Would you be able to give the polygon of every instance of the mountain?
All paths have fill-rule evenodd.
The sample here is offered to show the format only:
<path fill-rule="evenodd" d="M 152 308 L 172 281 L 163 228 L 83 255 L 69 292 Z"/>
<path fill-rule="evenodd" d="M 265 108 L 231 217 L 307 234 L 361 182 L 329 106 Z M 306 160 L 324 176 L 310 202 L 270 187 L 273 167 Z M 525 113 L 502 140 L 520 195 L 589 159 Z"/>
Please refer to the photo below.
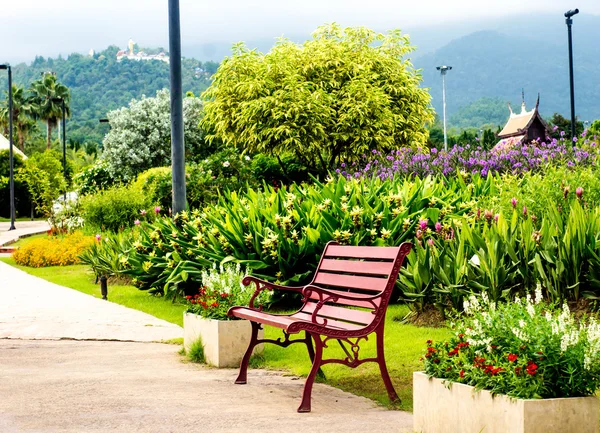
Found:
<path fill-rule="evenodd" d="M 67 86 L 71 93 L 71 107 L 72 117 L 67 120 L 68 138 L 80 142 L 93 142 L 100 143 L 108 128 L 107 124 L 100 124 L 98 119 L 105 118 L 108 111 L 126 106 L 134 98 L 139 98 L 143 95 L 154 96 L 158 90 L 169 87 L 169 64 L 158 60 L 138 61 L 125 59 L 117 62 L 116 55 L 119 49 L 114 45 L 105 50 L 91 55 L 72 54 L 65 59 L 59 56 L 57 59 L 38 57 L 29 65 L 22 63 L 13 67 L 13 83 L 26 88 L 44 72 L 52 71 L 56 73 L 58 80 Z M 199 95 L 210 84 L 210 77 L 218 65 L 213 62 L 203 62 L 185 58 L 182 64 L 183 90 Z M 5 75 L 0 80 L 0 89 L 6 89 L 7 85 Z"/>
<path fill-rule="evenodd" d="M 440 75 L 435 66 L 446 64 L 454 68 L 446 75 L 447 109 L 450 118 L 460 109 L 473 103 L 483 97 L 491 97 L 513 102 L 513 107 L 520 105 L 521 93 L 524 89 L 527 106 L 531 108 L 540 92 L 540 110 L 543 116 L 551 116 L 555 111 L 569 116 L 570 110 L 568 56 L 565 29 L 557 27 L 550 29 L 535 23 L 526 26 L 522 23 L 519 31 L 512 26 L 507 26 L 503 32 L 490 30 L 477 32 L 455 39 L 435 51 L 413 59 L 414 66 L 421 68 L 425 87 L 429 87 L 432 95 L 432 103 L 438 113 L 442 114 L 442 85 Z M 582 16 L 583 20 L 574 24 L 574 66 L 576 113 L 581 120 L 591 120 L 600 118 L 600 61 L 600 47 L 596 42 L 600 37 L 600 17 Z M 536 33 L 535 29 L 544 29 Z"/>

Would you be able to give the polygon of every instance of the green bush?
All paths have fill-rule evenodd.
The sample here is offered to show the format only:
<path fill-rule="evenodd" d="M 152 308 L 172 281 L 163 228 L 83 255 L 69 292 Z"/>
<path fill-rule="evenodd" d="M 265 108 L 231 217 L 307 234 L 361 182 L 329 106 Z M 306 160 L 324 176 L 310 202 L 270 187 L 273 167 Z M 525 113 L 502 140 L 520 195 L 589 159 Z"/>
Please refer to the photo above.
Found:
<path fill-rule="evenodd" d="M 9 150 L 0 150 L 0 216 L 10 218 L 10 167 Z M 31 198 L 26 183 L 15 175 L 14 183 L 15 199 L 15 208 L 17 216 L 29 215 L 31 208 Z M 15 174 L 26 165 L 21 156 L 15 153 L 13 168 Z"/>
<path fill-rule="evenodd" d="M 81 205 L 82 213 L 87 229 L 97 231 L 108 231 L 115 232 L 134 225 L 135 221 L 143 219 L 142 211 L 146 211 L 151 205 L 150 201 L 142 192 L 127 186 L 119 186 L 85 196 L 81 200 Z M 153 212 L 148 212 L 147 217 L 151 217 Z"/>
<path fill-rule="evenodd" d="M 104 161 L 98 161 L 92 166 L 77 174 L 74 178 L 74 182 L 80 194 L 85 195 L 91 194 L 111 187 L 115 184 L 115 180 L 111 176 L 108 170 L 108 164 Z"/>

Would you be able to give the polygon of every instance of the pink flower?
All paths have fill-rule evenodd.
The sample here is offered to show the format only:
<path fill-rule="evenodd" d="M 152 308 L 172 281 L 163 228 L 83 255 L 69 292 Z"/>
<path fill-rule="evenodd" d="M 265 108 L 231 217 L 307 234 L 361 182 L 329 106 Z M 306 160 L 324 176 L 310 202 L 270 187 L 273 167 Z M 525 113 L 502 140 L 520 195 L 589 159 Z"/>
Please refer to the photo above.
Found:
<path fill-rule="evenodd" d="M 140 213 L 142 216 L 145 216 L 147 212 L 145 211 L 147 210 L 141 210 Z"/>
<path fill-rule="evenodd" d="M 161 209 L 161 207 L 160 206 L 156 206 L 154 209 L 155 213 L 158 214 L 160 213 Z"/>
<path fill-rule="evenodd" d="M 430 238 L 429 240 L 428 238 L 427 244 L 428 242 L 429 246 L 434 246 L 434 240 Z"/>
<path fill-rule="evenodd" d="M 578 198 L 581 198 L 583 194 L 584 190 L 582 187 L 578 187 L 576 190 L 576 194 Z"/>
<path fill-rule="evenodd" d="M 428 219 L 421 219 L 423 220 L 419 220 L 419 225 L 420 229 L 424 231 L 427 230 L 428 223 Z"/>
<path fill-rule="evenodd" d="M 523 208 L 523 215 L 526 216 L 527 216 L 527 209 L 525 205 Z"/>
<path fill-rule="evenodd" d="M 99 241 L 97 242 L 101 241 L 101 236 L 100 234 L 96 234 L 95 239 L 96 237 L 96 241 Z"/>
<path fill-rule="evenodd" d="M 140 225 L 140 220 L 138 219 L 137 218 L 134 222 L 134 223 L 136 226 Z"/>
<path fill-rule="evenodd" d="M 495 214 L 494 216 L 494 220 L 497 222 L 499 219 L 500 214 L 499 216 L 499 214 Z"/>
<path fill-rule="evenodd" d="M 435 230 L 436 232 L 440 232 L 442 228 L 442 224 L 440 222 L 436 222 L 435 225 Z"/>
<path fill-rule="evenodd" d="M 515 208 L 516 208 L 516 206 L 518 201 L 514 196 L 511 201 L 512 207 Z"/>

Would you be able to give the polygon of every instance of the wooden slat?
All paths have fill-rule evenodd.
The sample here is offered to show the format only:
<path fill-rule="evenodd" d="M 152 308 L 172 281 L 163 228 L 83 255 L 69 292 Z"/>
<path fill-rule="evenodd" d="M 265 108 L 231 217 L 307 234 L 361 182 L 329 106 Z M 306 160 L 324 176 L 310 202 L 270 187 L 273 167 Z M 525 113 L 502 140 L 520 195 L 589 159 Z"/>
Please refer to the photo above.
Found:
<path fill-rule="evenodd" d="M 323 259 L 320 269 L 324 270 L 363 274 L 380 275 L 384 275 L 388 276 L 391 272 L 395 262 L 358 261 L 356 260 L 345 260 Z"/>
<path fill-rule="evenodd" d="M 323 305 L 318 313 L 318 317 L 323 317 L 341 320 L 363 325 L 367 325 L 371 323 L 375 317 L 373 313 L 369 311 L 364 311 L 329 305 Z M 301 311 L 310 314 L 314 312 L 317 303 L 313 302 L 307 302 Z"/>
<path fill-rule="evenodd" d="M 340 298 L 336 303 L 337 304 L 351 306 L 368 308 L 373 309 L 373 305 L 369 302 L 365 301 L 361 301 L 360 298 L 367 298 L 371 296 L 371 295 L 352 294 L 353 297 L 358 298 L 355 300 L 344 299 Z M 335 294 L 348 295 L 347 291 L 328 290 L 329 293 Z M 319 300 L 319 296 L 316 292 L 312 292 L 309 297 L 310 299 Z M 380 299 L 375 299 L 375 305 L 379 306 Z"/>
<path fill-rule="evenodd" d="M 358 289 L 376 292 L 380 292 L 384 290 L 388 281 L 388 278 L 377 278 L 365 276 L 342 275 L 338 274 L 332 274 L 320 271 L 318 272 L 314 281 L 315 283 L 320 284 L 338 287 L 342 287 L 352 289 Z"/>
<path fill-rule="evenodd" d="M 364 325 L 360 325 L 348 322 L 339 321 L 334 319 L 327 318 L 327 322 L 324 326 L 327 328 L 346 330 L 352 331 L 361 329 L 365 327 Z M 311 315 L 303 312 L 298 312 L 291 316 L 293 318 L 310 323 L 314 323 L 311 319 Z M 323 324 L 323 319 L 319 319 L 317 324 Z"/>
<path fill-rule="evenodd" d="M 234 308 L 232 312 L 233 316 L 238 318 L 245 319 L 265 324 L 276 327 L 285 329 L 294 322 L 300 320 L 287 315 L 276 315 L 258 311 L 249 309 L 244 307 Z"/>
<path fill-rule="evenodd" d="M 381 259 L 388 259 L 392 260 L 396 258 L 398 253 L 399 247 L 369 247 L 351 246 L 329 245 L 324 254 L 325 257 L 335 257 L 358 258 Z"/>

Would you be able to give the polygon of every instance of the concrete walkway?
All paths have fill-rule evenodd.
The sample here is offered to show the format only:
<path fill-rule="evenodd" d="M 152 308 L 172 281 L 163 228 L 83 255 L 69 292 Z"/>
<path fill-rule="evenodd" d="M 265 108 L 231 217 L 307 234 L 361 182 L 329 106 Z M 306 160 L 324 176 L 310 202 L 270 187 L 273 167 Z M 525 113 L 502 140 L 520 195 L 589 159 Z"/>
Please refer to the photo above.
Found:
<path fill-rule="evenodd" d="M 15 230 L 9 230 L 10 226 L 10 222 L 0 222 L 0 247 L 17 241 L 21 237 L 32 235 L 32 234 L 43 233 L 50 230 L 50 225 L 45 221 L 17 221 L 15 224 Z"/>
<path fill-rule="evenodd" d="M 0 406 L 0 433 L 16 433 L 175 432 L 311 432 L 328 433 L 354 431 L 407 433 L 412 431 L 412 414 L 386 410 L 370 401 L 322 384 L 316 384 L 313 391 L 313 413 L 299 415 L 296 411 L 302 391 L 303 380 L 263 370 L 250 370 L 248 385 L 234 385 L 236 370 L 219 370 L 184 362 L 178 352 L 181 346 L 146 342 L 163 340 L 182 336 L 181 328 L 148 315 L 38 279 L 0 262 Z M 130 341 L 89 341 L 85 340 L 126 340 Z"/>

